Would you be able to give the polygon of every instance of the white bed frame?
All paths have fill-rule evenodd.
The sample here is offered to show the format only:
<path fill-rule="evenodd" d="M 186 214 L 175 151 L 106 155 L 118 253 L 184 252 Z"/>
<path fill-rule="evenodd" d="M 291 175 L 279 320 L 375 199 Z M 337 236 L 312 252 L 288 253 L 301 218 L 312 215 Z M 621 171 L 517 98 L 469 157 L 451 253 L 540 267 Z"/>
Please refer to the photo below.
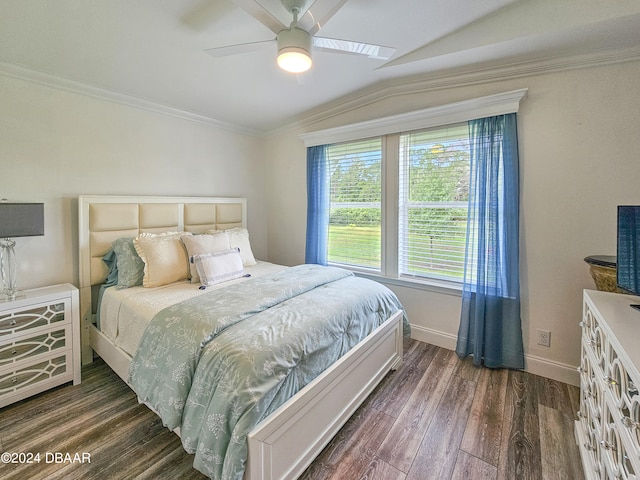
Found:
<path fill-rule="evenodd" d="M 313 381 L 258 425 L 248 436 L 249 457 L 244 479 L 251 480 L 296 479 L 305 470 L 390 370 L 398 368 L 402 362 L 402 312 L 399 311 Z M 246 227 L 246 198 L 196 197 L 84 196 L 78 198 L 79 228 L 80 302 L 82 325 L 83 364 L 92 362 L 94 350 L 126 383 L 131 357 L 115 345 L 95 327 L 92 321 L 97 288 L 103 282 L 107 272 L 101 259 L 116 238 L 136 235 L 141 232 L 186 231 L 197 233 L 215 227 L 221 229 L 239 226 Z"/>

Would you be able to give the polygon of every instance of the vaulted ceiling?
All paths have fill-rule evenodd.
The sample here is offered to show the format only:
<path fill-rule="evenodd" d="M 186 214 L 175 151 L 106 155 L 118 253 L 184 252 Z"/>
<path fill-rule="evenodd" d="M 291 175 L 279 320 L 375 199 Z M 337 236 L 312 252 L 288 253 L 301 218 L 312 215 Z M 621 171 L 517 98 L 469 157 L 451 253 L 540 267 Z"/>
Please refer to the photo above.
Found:
<path fill-rule="evenodd" d="M 311 71 L 300 75 L 284 73 L 275 65 L 276 47 L 217 59 L 204 52 L 209 48 L 274 38 L 273 32 L 246 11 L 247 0 L 0 0 L 0 73 L 38 79 L 90 91 L 101 91 L 151 104 L 157 104 L 256 132 L 270 132 L 323 105 L 351 95 L 360 90 L 411 79 L 555 59 L 615 51 L 640 52 L 640 1 L 636 0 L 362 0 L 348 0 L 323 26 L 318 35 L 396 47 L 396 54 L 388 61 L 314 50 Z M 287 25 L 290 16 L 278 0 L 253 0 Z"/>

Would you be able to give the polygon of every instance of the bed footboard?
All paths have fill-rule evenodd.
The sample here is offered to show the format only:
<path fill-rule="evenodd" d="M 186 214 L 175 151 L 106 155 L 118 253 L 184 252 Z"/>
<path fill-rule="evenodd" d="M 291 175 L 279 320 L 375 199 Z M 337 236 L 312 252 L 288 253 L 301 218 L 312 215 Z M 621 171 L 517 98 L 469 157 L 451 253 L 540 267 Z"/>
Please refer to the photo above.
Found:
<path fill-rule="evenodd" d="M 295 479 L 307 468 L 390 370 L 399 368 L 402 364 L 403 344 L 403 311 L 398 311 L 366 338 L 257 426 L 248 436 L 249 459 L 244 478 L 248 480 L 266 480 Z M 93 324 L 90 328 L 90 345 L 126 383 L 131 357 L 116 347 Z"/>
<path fill-rule="evenodd" d="M 308 467 L 389 371 L 402 365 L 402 312 L 397 312 L 363 341 L 351 350 L 332 366 L 257 426 L 249 435 L 249 466 L 244 475 L 247 480 L 295 479 Z"/>

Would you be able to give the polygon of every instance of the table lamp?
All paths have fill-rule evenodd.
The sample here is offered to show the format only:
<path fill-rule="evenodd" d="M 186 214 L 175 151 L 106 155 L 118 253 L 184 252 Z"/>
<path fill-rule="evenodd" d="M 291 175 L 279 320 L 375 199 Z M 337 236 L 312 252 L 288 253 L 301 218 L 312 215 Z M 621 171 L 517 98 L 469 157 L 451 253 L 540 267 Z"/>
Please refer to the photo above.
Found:
<path fill-rule="evenodd" d="M 44 235 L 44 203 L 12 203 L 3 198 L 0 202 L 0 268 L 3 285 L 2 293 L 4 298 L 0 297 L 0 301 L 12 301 L 21 296 L 16 287 L 16 275 L 17 267 L 14 248 L 16 244 L 12 237 L 40 236 Z"/>

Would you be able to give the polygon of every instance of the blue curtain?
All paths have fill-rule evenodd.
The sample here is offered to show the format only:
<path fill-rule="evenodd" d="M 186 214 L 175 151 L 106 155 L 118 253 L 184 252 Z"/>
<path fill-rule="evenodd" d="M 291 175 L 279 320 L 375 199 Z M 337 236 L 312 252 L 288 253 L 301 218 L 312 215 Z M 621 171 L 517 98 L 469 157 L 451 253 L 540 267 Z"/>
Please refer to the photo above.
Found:
<path fill-rule="evenodd" d="M 520 311 L 519 260 L 519 177 L 516 114 L 498 116 L 469 121 L 471 164 L 468 224 L 461 320 L 458 335 L 456 352 L 461 358 L 473 354 L 473 364 L 495 368 L 524 369 L 524 359 Z"/>
<path fill-rule="evenodd" d="M 327 264 L 329 211 L 329 182 L 328 163 L 326 157 L 327 145 L 312 146 L 307 149 L 307 222 L 306 244 L 305 263 Z"/>

